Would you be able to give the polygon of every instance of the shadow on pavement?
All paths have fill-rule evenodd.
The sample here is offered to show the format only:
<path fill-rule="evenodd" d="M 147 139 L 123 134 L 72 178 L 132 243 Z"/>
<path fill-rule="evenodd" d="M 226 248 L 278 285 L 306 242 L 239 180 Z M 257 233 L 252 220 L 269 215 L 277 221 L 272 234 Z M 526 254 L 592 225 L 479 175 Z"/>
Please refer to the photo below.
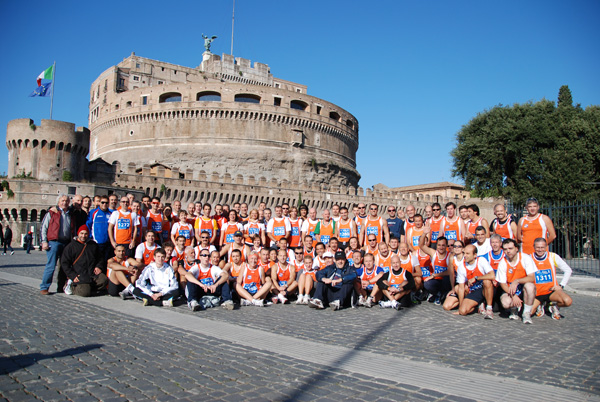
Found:
<path fill-rule="evenodd" d="M 362 349 L 367 345 L 375 341 L 385 328 L 390 326 L 391 322 L 402 318 L 403 312 L 397 312 L 392 309 L 390 318 L 376 326 L 368 333 L 345 354 L 337 360 L 326 367 L 315 372 L 300 384 L 293 393 L 283 400 L 288 401 L 294 401 L 300 399 L 306 399 L 305 391 L 313 389 L 317 386 L 331 382 L 331 375 L 338 374 L 338 368 L 345 362 L 357 351 Z M 338 346 L 347 346 L 347 339 L 341 338 Z M 332 399 L 336 399 L 334 395 Z"/>
<path fill-rule="evenodd" d="M 65 350 L 49 354 L 39 353 L 33 353 L 4 357 L 0 357 L 0 375 L 8 374 L 30 366 L 41 360 L 52 358 L 58 358 L 77 355 L 78 354 L 85 353 L 91 350 L 100 348 L 104 346 L 103 344 L 90 344 L 88 345 L 66 349 Z"/>
<path fill-rule="evenodd" d="M 22 268 L 45 267 L 45 264 L 0 264 L 0 269 L 11 268 Z"/>

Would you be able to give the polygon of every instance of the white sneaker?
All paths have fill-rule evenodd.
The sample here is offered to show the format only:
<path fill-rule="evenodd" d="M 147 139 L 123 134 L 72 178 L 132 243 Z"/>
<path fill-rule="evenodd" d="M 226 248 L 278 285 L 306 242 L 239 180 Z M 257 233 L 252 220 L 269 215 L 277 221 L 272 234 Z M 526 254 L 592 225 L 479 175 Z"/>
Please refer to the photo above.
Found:
<path fill-rule="evenodd" d="M 278 300 L 283 304 L 287 303 L 288 301 L 288 300 L 284 295 L 280 293 L 278 296 Z"/>
<path fill-rule="evenodd" d="M 526 313 L 524 312 L 522 316 L 522 320 L 524 324 L 532 324 L 532 322 L 531 318 L 530 313 Z"/>
<path fill-rule="evenodd" d="M 70 295 L 74 294 L 73 293 L 72 286 L 73 281 L 69 279 L 65 285 L 63 289 L 65 294 Z"/>
<path fill-rule="evenodd" d="M 552 304 L 549 308 L 550 313 L 553 320 L 560 320 L 562 317 L 560 313 L 558 305 Z"/>
<path fill-rule="evenodd" d="M 360 295 L 358 301 L 357 305 L 358 304 L 360 306 L 364 306 L 365 304 L 365 300 L 364 296 Z"/>
<path fill-rule="evenodd" d="M 173 299 L 171 298 L 167 300 L 163 300 L 163 306 L 166 307 L 173 307 Z"/>
<path fill-rule="evenodd" d="M 310 296 L 311 295 L 307 294 L 304 296 L 303 303 L 304 305 L 308 305 L 310 300 Z"/>
<path fill-rule="evenodd" d="M 199 311 L 201 308 L 200 304 L 195 300 L 192 300 L 188 305 L 191 311 Z"/>
<path fill-rule="evenodd" d="M 370 295 L 364 303 L 364 307 L 368 308 L 372 308 L 373 304 L 373 299 Z"/>
<path fill-rule="evenodd" d="M 119 291 L 119 295 L 123 301 L 131 297 L 131 293 L 126 289 L 120 292 Z"/>
<path fill-rule="evenodd" d="M 380 308 L 391 308 L 392 306 L 392 302 L 388 300 L 386 301 L 380 301 L 379 304 Z"/>
<path fill-rule="evenodd" d="M 518 314 L 518 309 L 516 307 L 512 307 L 511 309 L 510 307 L 510 312 L 509 319 L 513 320 L 517 320 L 519 319 Z"/>
<path fill-rule="evenodd" d="M 246 299 L 241 298 L 240 305 L 243 306 L 252 306 L 253 304 L 252 302 Z"/>
<path fill-rule="evenodd" d="M 224 309 L 229 310 L 233 310 L 234 308 L 234 302 L 232 300 L 228 300 L 224 302 L 221 305 Z"/>
<path fill-rule="evenodd" d="M 335 300 L 329 303 L 329 308 L 330 306 L 331 310 L 335 311 L 340 309 L 340 302 L 339 300 Z"/>
<path fill-rule="evenodd" d="M 484 314 L 486 313 L 484 303 L 480 303 L 478 309 L 478 313 L 482 315 L 486 315 Z"/>
<path fill-rule="evenodd" d="M 311 308 L 319 309 L 323 309 L 324 307 L 322 301 L 319 299 L 313 298 L 308 301 L 308 306 Z"/>
<path fill-rule="evenodd" d="M 262 299 L 253 299 L 252 301 L 252 305 L 260 307 L 264 307 L 264 303 Z"/>
<path fill-rule="evenodd" d="M 297 305 L 301 305 L 304 304 L 304 295 L 298 295 L 298 296 L 297 300 L 295 304 Z"/>
<path fill-rule="evenodd" d="M 13 251 L 11 251 L 10 255 L 14 255 L 15 252 Z"/>

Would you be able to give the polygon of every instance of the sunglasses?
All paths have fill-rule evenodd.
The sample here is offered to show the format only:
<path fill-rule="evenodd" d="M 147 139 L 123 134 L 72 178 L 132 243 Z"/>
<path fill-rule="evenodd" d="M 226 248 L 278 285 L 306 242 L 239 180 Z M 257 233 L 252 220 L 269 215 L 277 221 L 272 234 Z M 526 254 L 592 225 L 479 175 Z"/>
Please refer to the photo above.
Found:
<path fill-rule="evenodd" d="M 200 254 L 201 257 L 209 257 L 209 254 Z"/>

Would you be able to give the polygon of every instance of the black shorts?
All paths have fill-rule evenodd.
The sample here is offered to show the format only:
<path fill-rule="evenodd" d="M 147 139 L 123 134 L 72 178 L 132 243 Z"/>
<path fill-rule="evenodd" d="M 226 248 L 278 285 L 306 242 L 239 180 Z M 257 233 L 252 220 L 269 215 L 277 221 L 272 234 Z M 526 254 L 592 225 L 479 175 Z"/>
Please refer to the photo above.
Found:
<path fill-rule="evenodd" d="M 542 304 L 549 302 L 550 302 L 550 297 L 553 292 L 550 293 L 545 295 L 536 296 L 536 299 Z"/>
<path fill-rule="evenodd" d="M 481 287 L 469 293 L 469 294 L 465 296 L 465 299 L 475 300 L 478 304 L 483 302 L 485 299 L 483 293 L 483 287 Z"/>
<path fill-rule="evenodd" d="M 111 281 L 109 279 L 108 284 L 108 294 L 114 297 L 118 297 L 119 296 L 119 292 L 123 291 L 126 288 L 121 284 L 115 284 Z"/>

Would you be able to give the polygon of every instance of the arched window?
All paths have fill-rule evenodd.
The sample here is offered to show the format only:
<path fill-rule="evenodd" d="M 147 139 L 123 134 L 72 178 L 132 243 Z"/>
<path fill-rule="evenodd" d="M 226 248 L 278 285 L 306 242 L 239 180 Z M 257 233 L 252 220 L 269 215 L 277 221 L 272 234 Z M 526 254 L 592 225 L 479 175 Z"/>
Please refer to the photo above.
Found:
<path fill-rule="evenodd" d="M 346 125 L 352 129 L 354 129 L 354 124 L 352 120 L 348 119 L 346 122 Z"/>
<path fill-rule="evenodd" d="M 260 96 L 259 96 L 252 94 L 238 94 L 236 95 L 235 96 L 235 102 L 254 103 L 259 104 L 261 99 Z"/>
<path fill-rule="evenodd" d="M 309 105 L 305 102 L 298 100 L 292 100 L 290 103 L 290 108 L 298 110 L 306 111 L 308 106 Z"/>
<path fill-rule="evenodd" d="M 221 94 L 217 92 L 211 91 L 203 91 L 205 92 L 201 92 L 197 93 L 196 100 L 199 101 L 215 101 L 220 102 L 221 100 Z"/>
<path fill-rule="evenodd" d="M 171 92 L 160 95 L 159 99 L 159 103 L 174 102 L 181 102 L 182 97 L 180 93 L 174 92 Z"/>
<path fill-rule="evenodd" d="M 330 111 L 329 117 L 334 120 L 339 121 L 340 121 L 340 117 L 341 117 L 337 112 L 333 111 L 331 113 Z"/>

